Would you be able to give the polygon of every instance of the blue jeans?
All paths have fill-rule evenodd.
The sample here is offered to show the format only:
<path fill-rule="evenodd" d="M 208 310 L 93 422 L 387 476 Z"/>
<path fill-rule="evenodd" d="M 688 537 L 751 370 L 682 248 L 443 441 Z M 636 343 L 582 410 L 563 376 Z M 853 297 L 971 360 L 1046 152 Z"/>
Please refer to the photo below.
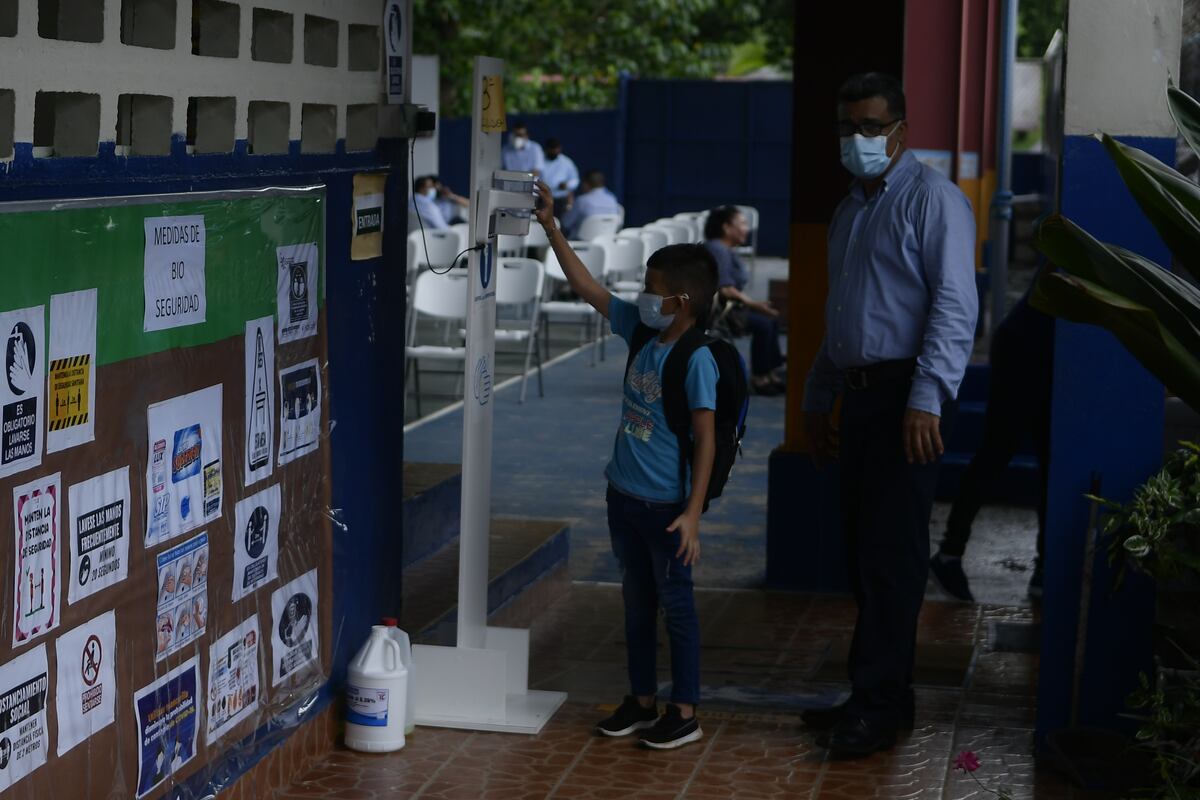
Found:
<path fill-rule="evenodd" d="M 655 504 L 630 497 L 610 486 L 607 493 L 608 519 L 613 550 L 622 568 L 628 666 L 632 695 L 651 696 L 657 694 L 656 643 L 658 608 L 663 608 L 670 643 L 672 678 L 671 703 L 697 704 L 699 700 L 699 663 L 700 633 L 693 593 L 692 569 L 675 555 L 680 545 L 680 535 L 666 530 L 685 507 L 682 503 Z"/>

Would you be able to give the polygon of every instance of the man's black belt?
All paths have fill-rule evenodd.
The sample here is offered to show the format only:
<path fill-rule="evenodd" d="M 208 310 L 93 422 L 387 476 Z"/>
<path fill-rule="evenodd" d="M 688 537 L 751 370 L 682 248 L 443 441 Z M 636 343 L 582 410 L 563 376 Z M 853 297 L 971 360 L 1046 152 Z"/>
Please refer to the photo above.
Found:
<path fill-rule="evenodd" d="M 859 391 L 885 384 L 911 379 L 915 370 L 917 362 L 916 358 L 885 361 L 861 367 L 844 369 L 846 387 L 851 390 Z"/>

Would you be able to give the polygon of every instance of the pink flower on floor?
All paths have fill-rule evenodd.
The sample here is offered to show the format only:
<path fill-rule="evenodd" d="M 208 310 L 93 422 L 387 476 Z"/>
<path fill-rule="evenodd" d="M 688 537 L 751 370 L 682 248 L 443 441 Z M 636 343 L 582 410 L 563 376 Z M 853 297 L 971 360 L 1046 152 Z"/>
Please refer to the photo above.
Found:
<path fill-rule="evenodd" d="M 954 759 L 953 764 L 955 768 L 968 773 L 974 773 L 980 766 L 980 762 L 976 754 L 972 751 L 961 751 Z"/>

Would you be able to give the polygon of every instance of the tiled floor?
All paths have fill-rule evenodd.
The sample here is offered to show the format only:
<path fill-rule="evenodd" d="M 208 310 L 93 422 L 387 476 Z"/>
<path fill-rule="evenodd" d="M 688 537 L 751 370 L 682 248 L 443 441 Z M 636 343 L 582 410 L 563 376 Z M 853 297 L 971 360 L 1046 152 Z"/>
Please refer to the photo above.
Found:
<path fill-rule="evenodd" d="M 338 751 L 275 799 L 308 798 L 587 798 L 807 798 L 934 798 L 956 800 L 987 797 L 971 779 L 951 769 L 953 754 L 963 749 L 975 750 L 984 764 L 977 774 L 1009 789 L 1015 798 L 1090 798 L 1034 764 L 1032 745 L 1037 660 L 1035 655 L 993 651 L 988 641 L 992 622 L 1033 622 L 1030 609 L 927 602 L 922 619 L 920 643 L 974 645 L 975 655 L 960 686 L 918 686 L 918 728 L 892 751 L 861 761 L 831 761 L 801 724 L 797 711 L 806 705 L 834 702 L 845 687 L 808 680 L 837 641 L 850 635 L 854 609 L 847 598 L 748 591 L 701 591 L 698 595 L 703 641 L 703 741 L 679 751 L 662 753 L 639 750 L 629 741 L 593 737 L 590 727 L 624 691 L 624 650 L 618 587 L 602 584 L 577 584 L 533 623 L 532 683 L 534 687 L 567 690 L 571 699 L 538 737 L 419 728 L 402 751 L 377 757 Z M 937 657 L 938 648 L 919 648 L 918 667 Z M 664 646 L 662 678 L 667 678 Z"/>

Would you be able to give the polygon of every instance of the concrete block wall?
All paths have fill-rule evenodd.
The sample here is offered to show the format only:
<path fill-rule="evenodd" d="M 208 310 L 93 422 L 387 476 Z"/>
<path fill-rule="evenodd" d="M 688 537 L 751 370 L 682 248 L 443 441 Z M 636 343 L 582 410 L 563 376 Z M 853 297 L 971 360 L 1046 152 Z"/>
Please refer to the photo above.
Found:
<path fill-rule="evenodd" d="M 372 150 L 380 133 L 383 90 L 381 74 L 381 0 L 0 0 L 0 162 L 12 161 L 16 144 L 32 144 L 34 158 L 96 155 L 105 143 L 114 143 L 117 155 L 170 155 L 173 139 L 185 141 L 189 153 L 233 152 L 237 140 L 247 140 L 250 154 L 286 153 L 290 142 L 301 142 L 303 153 L 335 152 L 337 139 L 347 141 L 347 150 Z"/>

